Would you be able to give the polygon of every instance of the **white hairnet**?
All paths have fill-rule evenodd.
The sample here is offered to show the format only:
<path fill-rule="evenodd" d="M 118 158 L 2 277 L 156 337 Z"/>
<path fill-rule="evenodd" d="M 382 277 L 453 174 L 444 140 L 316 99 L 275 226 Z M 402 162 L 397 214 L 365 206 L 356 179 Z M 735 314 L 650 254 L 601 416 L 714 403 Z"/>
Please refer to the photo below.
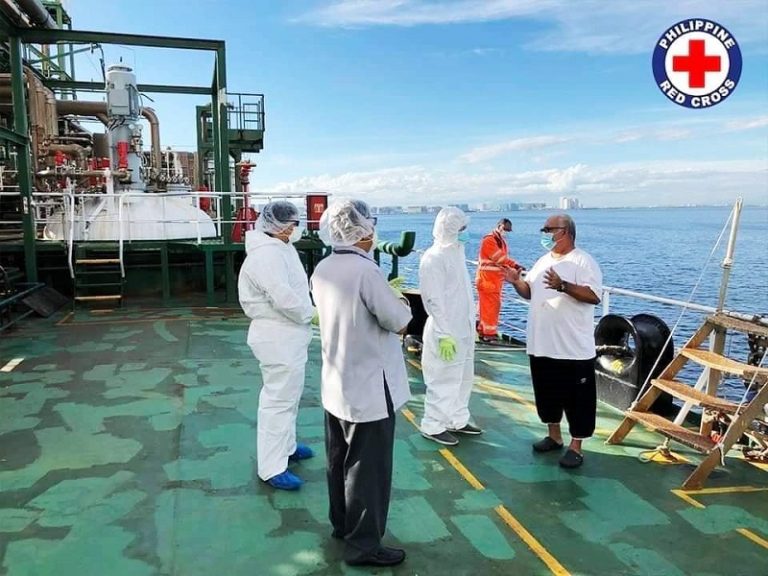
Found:
<path fill-rule="evenodd" d="M 446 245 L 455 244 L 458 240 L 458 235 L 460 230 L 468 225 L 469 219 L 463 211 L 456 207 L 447 207 L 440 210 L 436 218 L 433 229 L 433 237 L 437 245 Z"/>
<path fill-rule="evenodd" d="M 297 207 L 292 203 L 285 201 L 276 201 L 268 203 L 264 206 L 256 223 L 256 229 L 268 234 L 278 234 L 291 224 L 299 220 L 299 215 Z"/>
<path fill-rule="evenodd" d="M 328 207 L 321 217 L 319 235 L 324 243 L 336 247 L 351 246 L 363 239 L 372 235 L 374 231 L 374 224 L 367 203 L 360 200 L 340 200 Z"/>

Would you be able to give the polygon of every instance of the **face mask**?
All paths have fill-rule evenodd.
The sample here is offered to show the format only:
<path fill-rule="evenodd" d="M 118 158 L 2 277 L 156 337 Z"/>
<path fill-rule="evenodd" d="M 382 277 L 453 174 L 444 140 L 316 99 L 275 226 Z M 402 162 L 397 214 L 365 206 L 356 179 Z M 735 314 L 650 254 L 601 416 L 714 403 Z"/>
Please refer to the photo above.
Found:
<path fill-rule="evenodd" d="M 540 241 L 542 246 L 545 250 L 550 251 L 555 247 L 556 243 L 554 239 L 554 233 L 542 233 Z"/>
<path fill-rule="evenodd" d="M 378 237 L 375 228 L 373 234 L 372 238 L 372 242 L 371 247 L 368 252 L 369 254 L 373 255 L 378 244 Z"/>
<path fill-rule="evenodd" d="M 289 243 L 294 243 L 301 239 L 303 232 L 303 228 L 298 226 L 296 226 L 289 235 L 288 240 Z"/>
<path fill-rule="evenodd" d="M 460 231 L 457 238 L 460 243 L 464 243 L 468 242 L 469 238 L 469 233 L 467 230 L 463 230 L 461 231 Z"/>

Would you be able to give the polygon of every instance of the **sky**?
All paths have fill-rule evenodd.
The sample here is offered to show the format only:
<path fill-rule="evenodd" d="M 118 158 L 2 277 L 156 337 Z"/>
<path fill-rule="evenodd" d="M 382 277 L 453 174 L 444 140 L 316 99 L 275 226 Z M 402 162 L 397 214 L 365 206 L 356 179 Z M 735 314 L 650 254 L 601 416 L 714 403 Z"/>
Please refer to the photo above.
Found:
<path fill-rule="evenodd" d="M 584 206 L 636 206 L 732 203 L 739 195 L 748 203 L 768 204 L 768 5 L 764 1 L 570 0 L 220 0 L 69 0 L 65 3 L 76 29 L 226 40 L 228 91 L 266 94 L 265 150 L 251 158 L 259 165 L 251 176 L 251 189 L 277 194 L 314 191 L 364 198 L 374 205 L 433 205 L 464 202 L 544 202 L 555 206 L 560 196 L 576 196 Z M 738 86 L 724 102 L 706 109 L 688 109 L 672 103 L 656 86 L 651 65 L 652 51 L 663 32 L 677 22 L 692 17 L 712 19 L 729 29 L 740 46 L 744 65 Z M 134 67 L 140 83 L 211 85 L 213 58 L 209 53 L 105 45 L 106 65 L 120 60 Z M 207 103 L 198 96 L 149 95 L 160 118 L 163 145 L 192 150 L 195 146 L 194 106 Z M 97 53 L 80 55 L 76 71 L 80 80 L 101 80 Z"/>

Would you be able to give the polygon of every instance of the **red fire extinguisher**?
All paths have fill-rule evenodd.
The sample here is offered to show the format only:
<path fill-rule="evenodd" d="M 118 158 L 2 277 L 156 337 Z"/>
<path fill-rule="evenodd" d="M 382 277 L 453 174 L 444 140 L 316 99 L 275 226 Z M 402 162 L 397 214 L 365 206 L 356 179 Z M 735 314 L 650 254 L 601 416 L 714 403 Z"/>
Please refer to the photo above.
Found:
<path fill-rule="evenodd" d="M 199 198 L 199 209 L 209 214 L 211 207 L 211 200 L 210 196 L 202 196 L 202 194 Z M 203 184 L 198 187 L 198 193 L 209 192 L 209 190 L 207 186 Z"/>
<path fill-rule="evenodd" d="M 246 232 L 253 229 L 253 226 L 259 215 L 255 209 L 249 206 L 248 186 L 249 184 L 249 172 L 256 166 L 247 160 L 239 164 L 240 168 L 240 177 L 243 193 L 243 206 L 238 209 L 232 231 L 232 242 L 244 242 Z"/>

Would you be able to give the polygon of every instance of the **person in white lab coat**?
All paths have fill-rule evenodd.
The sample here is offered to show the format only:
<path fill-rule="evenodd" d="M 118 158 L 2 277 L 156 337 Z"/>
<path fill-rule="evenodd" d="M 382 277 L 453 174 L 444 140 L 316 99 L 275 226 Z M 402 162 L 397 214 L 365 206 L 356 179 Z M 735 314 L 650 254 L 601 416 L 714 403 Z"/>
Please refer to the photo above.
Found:
<path fill-rule="evenodd" d="M 433 229 L 434 244 L 422 255 L 419 270 L 419 279 L 421 295 L 428 318 L 424 327 L 422 359 L 422 368 L 426 391 L 424 413 L 420 427 L 423 436 L 442 445 L 455 445 L 459 442 L 455 434 L 479 435 L 483 431 L 470 422 L 469 401 L 474 378 L 475 307 L 471 290 L 471 283 L 466 264 L 464 245 L 468 238 L 468 218 L 458 207 L 445 207 L 438 213 Z"/>
<path fill-rule="evenodd" d="M 277 489 L 297 490 L 303 481 L 287 468 L 289 460 L 300 460 L 314 456 L 310 447 L 296 443 L 296 422 L 300 398 L 304 387 L 307 352 L 311 337 L 311 321 L 315 312 L 310 297 L 307 276 L 293 243 L 302 236 L 297 207 L 289 202 L 279 201 L 266 204 L 254 229 L 246 234 L 246 258 L 240 270 L 238 288 L 240 304 L 247 316 L 251 318 L 247 342 L 259 362 L 263 383 L 259 398 L 257 422 L 257 471 L 259 478 Z"/>
<path fill-rule="evenodd" d="M 376 245 L 375 222 L 366 203 L 354 199 L 333 204 L 322 216 L 320 236 L 333 247 L 333 252 L 319 263 L 311 279 L 312 294 L 318 311 L 322 353 L 322 403 L 325 410 L 325 439 L 328 462 L 327 475 L 330 507 L 329 516 L 333 529 L 332 536 L 345 541 L 344 560 L 351 565 L 393 566 L 405 560 L 404 550 L 383 546 L 381 542 L 385 532 L 391 491 L 395 413 L 411 397 L 399 335 L 403 333 L 412 317 L 407 300 L 397 297 L 371 255 Z"/>

